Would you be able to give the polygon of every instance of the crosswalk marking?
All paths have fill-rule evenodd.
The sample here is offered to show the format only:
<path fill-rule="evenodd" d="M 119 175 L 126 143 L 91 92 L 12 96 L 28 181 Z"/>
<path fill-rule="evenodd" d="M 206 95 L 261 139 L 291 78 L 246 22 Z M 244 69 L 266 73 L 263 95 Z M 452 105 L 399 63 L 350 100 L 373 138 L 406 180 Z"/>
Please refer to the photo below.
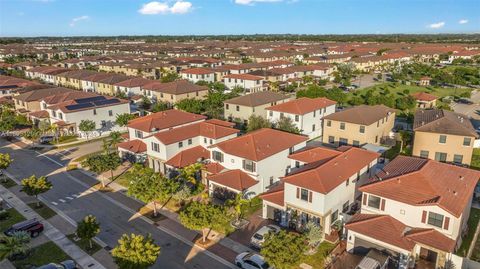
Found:
<path fill-rule="evenodd" d="M 65 203 L 66 201 L 67 200 L 61 199 L 59 199 L 60 202 Z"/>
<path fill-rule="evenodd" d="M 71 200 L 75 199 L 74 198 L 67 196 L 66 197 L 67 199 Z"/>
<path fill-rule="evenodd" d="M 58 203 L 54 202 L 50 202 L 54 205 L 58 205 Z"/>

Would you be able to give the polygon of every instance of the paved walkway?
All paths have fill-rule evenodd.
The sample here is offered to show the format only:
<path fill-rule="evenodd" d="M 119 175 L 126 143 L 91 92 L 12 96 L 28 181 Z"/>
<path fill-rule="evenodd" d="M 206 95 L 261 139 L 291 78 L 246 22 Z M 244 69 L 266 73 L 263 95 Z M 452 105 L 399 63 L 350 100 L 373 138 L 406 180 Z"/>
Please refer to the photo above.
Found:
<path fill-rule="evenodd" d="M 13 193 L 1 185 L 0 186 L 0 195 L 8 204 L 14 208 L 27 219 L 31 219 L 35 218 L 41 221 L 44 225 L 44 230 L 43 234 L 45 235 L 53 242 L 58 246 L 68 255 L 78 263 L 82 268 L 99 269 L 104 269 L 105 267 L 85 252 L 75 244 L 68 239 L 65 235 L 39 215 Z"/>

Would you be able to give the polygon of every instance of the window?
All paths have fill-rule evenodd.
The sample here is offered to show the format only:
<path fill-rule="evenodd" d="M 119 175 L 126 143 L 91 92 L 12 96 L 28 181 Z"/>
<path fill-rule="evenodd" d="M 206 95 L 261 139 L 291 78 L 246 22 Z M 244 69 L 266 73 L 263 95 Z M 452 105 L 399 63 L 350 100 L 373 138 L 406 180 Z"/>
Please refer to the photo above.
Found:
<path fill-rule="evenodd" d="M 101 127 L 104 128 L 106 127 L 106 121 L 102 120 L 101 123 Z"/>
<path fill-rule="evenodd" d="M 334 223 L 338 218 L 338 210 L 334 211 L 331 215 L 331 222 L 329 223 Z"/>
<path fill-rule="evenodd" d="M 300 162 L 299 161 L 295 161 L 295 167 L 298 168 L 300 167 Z"/>
<path fill-rule="evenodd" d="M 342 212 L 345 213 L 349 210 L 349 201 L 348 201 L 344 203 L 342 207 Z"/>
<path fill-rule="evenodd" d="M 380 209 L 381 198 L 376 196 L 370 195 L 369 194 L 368 201 L 367 206 L 368 204 L 368 206 L 373 208 Z"/>
<path fill-rule="evenodd" d="M 158 152 L 160 152 L 159 148 L 159 144 L 157 143 L 151 142 L 151 146 L 153 151 Z"/>
<path fill-rule="evenodd" d="M 292 154 L 294 151 L 294 147 L 290 147 L 289 150 L 289 154 Z"/>
<path fill-rule="evenodd" d="M 436 152 L 435 155 L 435 160 L 438 161 L 442 162 L 446 162 L 447 156 L 447 154 L 445 153 L 440 152 Z"/>
<path fill-rule="evenodd" d="M 463 163 L 463 155 L 461 155 L 455 154 L 453 160 L 454 163 L 461 164 Z"/>
<path fill-rule="evenodd" d="M 113 114 L 112 110 L 109 110 L 108 113 L 110 117 L 114 115 Z"/>
<path fill-rule="evenodd" d="M 143 134 L 142 131 L 136 130 L 135 131 L 135 137 L 139 138 L 143 138 Z"/>
<path fill-rule="evenodd" d="M 340 123 L 340 128 L 341 130 L 345 130 L 345 123 L 343 122 Z"/>
<path fill-rule="evenodd" d="M 224 157 L 223 154 L 223 153 L 217 151 L 213 151 L 212 154 L 213 159 L 218 162 L 223 162 Z"/>
<path fill-rule="evenodd" d="M 446 143 L 446 139 L 447 139 L 446 135 L 440 135 L 439 138 L 439 143 L 444 144 Z"/>
<path fill-rule="evenodd" d="M 328 120 L 327 123 L 327 127 L 331 127 L 331 120 Z"/>
<path fill-rule="evenodd" d="M 269 111 L 269 116 L 272 117 L 273 115 L 273 111 Z"/>
<path fill-rule="evenodd" d="M 97 115 L 96 109 L 93 109 L 93 115 Z"/>
<path fill-rule="evenodd" d="M 240 108 L 237 104 L 236 109 L 237 112 L 240 111 Z"/>
<path fill-rule="evenodd" d="M 188 145 L 191 145 L 192 143 L 192 139 L 188 139 Z"/>
<path fill-rule="evenodd" d="M 58 113 L 59 118 L 62 119 L 63 119 L 63 114 L 62 113 Z"/>
<path fill-rule="evenodd" d="M 274 177 L 272 175 L 269 180 L 270 185 L 273 185 L 274 181 Z"/>
<path fill-rule="evenodd" d="M 463 146 L 470 146 L 471 142 L 471 138 L 467 137 L 465 137 L 463 141 Z"/>
<path fill-rule="evenodd" d="M 53 117 L 56 117 L 56 113 L 57 112 L 53 111 L 52 112 Z"/>
<path fill-rule="evenodd" d="M 312 126 L 312 131 L 315 131 L 316 127 L 314 123 Z"/>
<path fill-rule="evenodd" d="M 359 131 L 361 133 L 365 133 L 365 126 L 360 126 Z"/>
<path fill-rule="evenodd" d="M 228 111 L 229 107 L 229 104 L 226 104 L 226 108 Z"/>
<path fill-rule="evenodd" d="M 333 144 L 335 143 L 335 139 L 334 136 L 329 136 L 328 139 L 328 143 Z"/>
<path fill-rule="evenodd" d="M 295 115 L 295 122 L 298 122 L 299 120 L 299 115 Z"/>
<path fill-rule="evenodd" d="M 209 139 L 210 145 L 213 144 L 213 140 L 211 139 Z"/>
<path fill-rule="evenodd" d="M 306 189 L 301 189 L 301 194 L 300 198 L 301 200 L 308 201 L 309 191 Z"/>
<path fill-rule="evenodd" d="M 345 184 L 347 185 L 345 186 L 349 186 L 350 180 L 349 178 L 347 179 Z"/>
<path fill-rule="evenodd" d="M 359 147 L 360 145 L 359 141 L 355 140 L 353 140 L 352 145 L 355 147 Z"/>
<path fill-rule="evenodd" d="M 204 143 L 207 144 L 207 138 L 204 137 Z"/>
<path fill-rule="evenodd" d="M 429 154 L 429 151 L 423 150 L 421 150 L 420 153 L 420 157 L 423 158 L 428 158 Z"/>
<path fill-rule="evenodd" d="M 348 139 L 342 138 L 339 139 L 339 144 L 340 146 L 344 145 L 348 145 Z"/>
<path fill-rule="evenodd" d="M 428 224 L 431 225 L 441 228 L 443 227 L 443 221 L 444 217 L 443 215 L 432 212 L 429 212 L 428 217 Z"/>
<path fill-rule="evenodd" d="M 254 162 L 250 160 L 243 160 L 243 169 L 250 172 L 255 172 L 256 170 L 256 166 Z"/>
<path fill-rule="evenodd" d="M 316 110 L 314 110 L 313 113 L 313 117 L 316 117 Z"/>
<path fill-rule="evenodd" d="M 182 141 L 178 143 L 178 147 L 181 148 L 183 147 L 183 141 Z"/>

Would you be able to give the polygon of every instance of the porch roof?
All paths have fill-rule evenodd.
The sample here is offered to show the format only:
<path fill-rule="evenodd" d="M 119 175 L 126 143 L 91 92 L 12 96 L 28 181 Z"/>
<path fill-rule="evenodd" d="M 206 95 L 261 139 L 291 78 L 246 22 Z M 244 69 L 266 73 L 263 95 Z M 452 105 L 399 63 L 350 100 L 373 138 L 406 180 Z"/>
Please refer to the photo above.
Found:
<path fill-rule="evenodd" d="M 210 157 L 210 153 L 208 150 L 201 146 L 197 146 L 192 148 L 184 150 L 178 153 L 168 160 L 165 164 L 176 168 L 182 168 L 189 165 L 196 163 L 199 159 L 207 159 Z"/>
<path fill-rule="evenodd" d="M 208 179 L 213 182 L 218 184 L 238 191 L 242 191 L 247 189 L 257 184 L 258 182 L 246 173 L 238 169 L 230 170 L 213 175 L 208 176 Z"/>
<path fill-rule="evenodd" d="M 414 247 L 417 243 L 450 253 L 454 251 L 456 241 L 447 237 L 434 229 L 413 228 L 408 226 L 388 215 L 366 214 L 357 214 L 344 226 L 349 230 L 353 231 L 408 251 L 412 251 Z"/>
<path fill-rule="evenodd" d="M 264 193 L 260 195 L 261 199 L 280 206 L 284 208 L 284 185 L 283 180 L 280 184 L 274 187 L 267 192 Z"/>
<path fill-rule="evenodd" d="M 141 153 L 146 152 L 147 148 L 145 143 L 137 139 L 133 140 L 132 140 L 124 142 L 117 144 L 118 148 L 124 149 L 131 152 L 136 153 Z"/>

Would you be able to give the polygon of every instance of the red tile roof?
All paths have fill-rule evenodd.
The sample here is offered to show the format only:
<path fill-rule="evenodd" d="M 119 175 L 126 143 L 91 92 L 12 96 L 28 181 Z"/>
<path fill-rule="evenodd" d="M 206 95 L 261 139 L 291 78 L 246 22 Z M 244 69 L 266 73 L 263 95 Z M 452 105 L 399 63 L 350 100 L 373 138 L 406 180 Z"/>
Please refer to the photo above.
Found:
<path fill-rule="evenodd" d="M 259 161 L 284 150 L 286 150 L 307 140 L 308 140 L 308 137 L 304 136 L 267 128 L 263 128 L 238 137 L 210 146 L 213 147 L 217 147 L 225 153 L 255 161 Z"/>
<path fill-rule="evenodd" d="M 226 78 L 236 79 L 247 80 L 254 80 L 254 81 L 258 80 L 262 80 L 263 78 L 264 77 L 248 74 L 230 74 L 223 77 Z"/>
<path fill-rule="evenodd" d="M 216 174 L 208 176 L 209 181 L 211 181 L 223 186 L 225 186 L 238 191 L 242 191 L 247 189 L 257 184 L 258 182 L 246 173 L 238 169 L 230 170 Z"/>
<path fill-rule="evenodd" d="M 139 153 L 146 152 L 147 148 L 145 143 L 140 140 L 134 139 L 136 140 L 132 140 L 124 142 L 117 144 L 117 147 L 120 148 L 127 150 L 134 153 Z"/>
<path fill-rule="evenodd" d="M 212 174 L 216 174 L 219 173 L 225 169 L 221 164 L 214 162 L 213 163 L 209 163 L 205 165 L 205 169 L 208 173 Z"/>
<path fill-rule="evenodd" d="M 199 159 L 204 160 L 202 159 L 207 159 L 210 157 L 210 153 L 208 150 L 201 146 L 197 146 L 192 148 L 184 150 L 180 152 L 168 160 L 165 164 L 176 168 L 182 168 L 192 164 L 197 163 Z"/>
<path fill-rule="evenodd" d="M 453 252 L 455 248 L 456 242 L 444 235 L 434 229 L 426 229 L 412 228 L 408 226 L 388 215 L 364 214 L 356 214 L 345 226 L 347 230 L 353 231 L 380 241 L 403 249 L 409 251 L 413 250 L 416 243 L 423 244 L 441 250 L 448 252 Z"/>
<path fill-rule="evenodd" d="M 181 71 L 182 73 L 189 74 L 194 74 L 198 75 L 207 74 L 213 74 L 215 71 L 211 69 L 207 68 L 192 68 L 190 69 L 186 69 Z"/>
<path fill-rule="evenodd" d="M 269 190 L 270 191 L 264 193 L 259 196 L 262 200 L 269 201 L 267 202 L 273 203 L 282 207 L 284 207 L 284 183 L 283 181 L 278 184 L 280 185 L 275 186 Z"/>
<path fill-rule="evenodd" d="M 438 97 L 434 95 L 428 93 L 422 92 L 415 92 L 417 93 L 412 93 L 411 96 L 415 98 L 416 100 L 425 101 L 429 101 L 427 102 L 433 101 L 438 99 Z"/>
<path fill-rule="evenodd" d="M 172 109 L 164 111 L 151 114 L 147 116 L 142 117 L 131 120 L 128 124 L 128 127 L 146 132 L 157 131 L 172 128 L 177 126 L 195 122 L 203 120 L 207 118 L 204 116 L 186 112 L 179 110 Z"/>
<path fill-rule="evenodd" d="M 153 136 L 166 145 L 192 138 L 199 136 L 201 136 L 214 139 L 218 139 L 227 136 L 239 133 L 238 129 L 227 127 L 221 125 L 217 125 L 211 122 L 203 121 L 205 122 L 196 123 L 181 127 L 175 128 L 170 130 L 157 133 Z"/>
<path fill-rule="evenodd" d="M 474 170 L 440 162 L 413 157 L 405 156 L 398 156 L 383 168 L 383 171 L 377 174 L 376 177 L 371 179 L 369 183 L 359 188 L 360 191 L 369 193 L 397 201 L 417 206 L 426 205 L 436 205 L 459 218 L 469 204 L 476 185 L 480 177 L 480 171 Z"/>
<path fill-rule="evenodd" d="M 336 104 L 336 102 L 326 98 L 321 97 L 319 98 L 313 98 L 315 99 L 303 97 L 293 100 L 266 108 L 266 110 L 270 110 L 275 111 L 287 113 L 299 115 L 303 115 L 311 112 L 317 110 L 331 106 Z"/>
<path fill-rule="evenodd" d="M 380 156 L 380 154 L 362 149 L 353 147 L 351 148 L 326 161 L 322 160 L 306 165 L 296 172 L 283 178 L 285 182 L 293 185 L 309 189 L 320 193 L 327 194 L 355 174 L 368 165 Z"/>
<path fill-rule="evenodd" d="M 322 160 L 327 161 L 341 154 L 341 152 L 337 150 L 329 148 L 323 147 L 312 147 L 308 148 L 305 148 L 293 153 L 289 156 L 289 158 L 295 160 L 305 163 L 310 163 L 320 161 Z"/>

